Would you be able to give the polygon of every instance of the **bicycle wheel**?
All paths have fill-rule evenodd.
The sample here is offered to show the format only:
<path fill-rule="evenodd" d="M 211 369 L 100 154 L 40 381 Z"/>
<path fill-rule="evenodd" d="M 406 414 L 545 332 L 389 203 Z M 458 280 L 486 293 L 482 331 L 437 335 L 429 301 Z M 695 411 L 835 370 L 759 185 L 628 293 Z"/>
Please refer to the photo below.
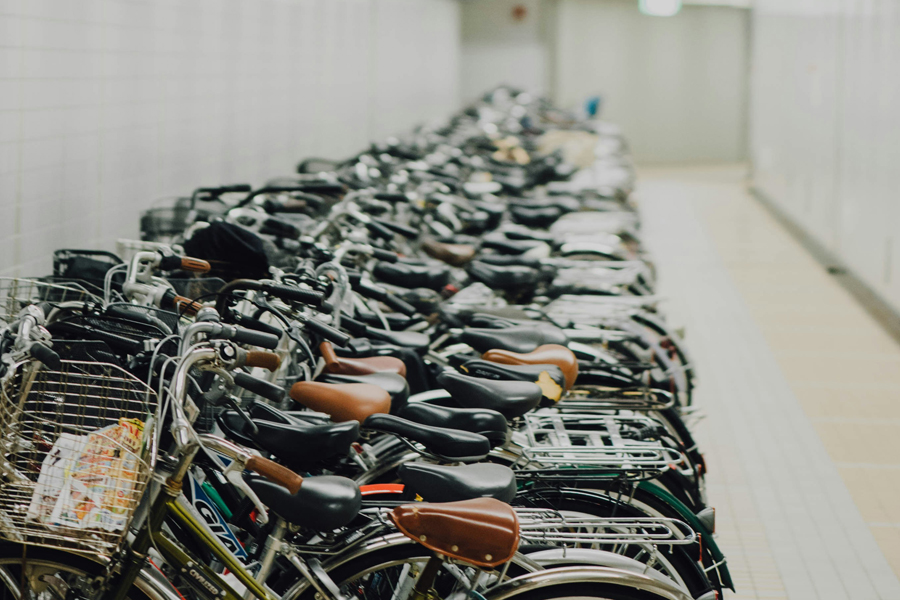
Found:
<path fill-rule="evenodd" d="M 60 598 L 98 598 L 102 592 L 97 586 L 105 574 L 104 565 L 79 555 L 53 549 L 15 544 L 0 544 L 0 600 L 56 600 Z M 160 597 L 149 595 L 140 589 L 136 582 L 127 596 L 130 600 L 164 600 Z"/>
<path fill-rule="evenodd" d="M 574 582 L 547 586 L 536 589 L 517 592 L 510 595 L 504 595 L 498 600 L 641 600 L 669 600 L 670 596 L 663 596 L 653 593 L 610 584 L 584 583 Z M 485 596 L 486 600 L 497 600 L 499 599 L 489 592 Z"/>
<path fill-rule="evenodd" d="M 350 560 L 327 571 L 329 575 L 346 597 L 368 600 L 388 600 L 392 598 L 407 598 L 419 573 L 434 553 L 415 542 L 398 545 L 385 547 Z M 443 564 L 433 586 L 440 598 L 446 598 L 455 592 L 466 589 L 467 576 L 472 576 L 475 569 L 456 564 Z M 313 600 L 317 597 L 315 588 L 307 587 L 305 579 L 288 588 L 281 600 Z M 524 566 L 511 563 L 503 576 L 504 580 L 528 573 Z M 491 584 L 498 582 L 498 577 Z"/>

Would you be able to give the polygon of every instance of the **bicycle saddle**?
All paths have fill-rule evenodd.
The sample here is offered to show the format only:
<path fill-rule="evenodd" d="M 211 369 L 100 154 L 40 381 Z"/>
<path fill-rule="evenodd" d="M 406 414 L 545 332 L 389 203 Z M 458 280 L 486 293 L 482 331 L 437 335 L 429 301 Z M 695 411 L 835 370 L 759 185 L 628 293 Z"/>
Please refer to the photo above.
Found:
<path fill-rule="evenodd" d="M 473 245 L 446 243 L 431 239 L 422 240 L 420 247 L 428 256 L 442 261 L 456 267 L 462 266 L 470 262 L 474 257 L 476 253 L 476 249 Z"/>
<path fill-rule="evenodd" d="M 539 281 L 540 273 L 531 267 L 516 265 L 494 265 L 478 261 L 472 261 L 467 268 L 467 272 L 472 279 L 483 283 L 494 289 L 511 290 L 524 287 L 532 286 Z"/>
<path fill-rule="evenodd" d="M 541 245 L 541 242 L 522 240 L 511 240 L 501 233 L 496 232 L 485 236 L 482 240 L 482 248 L 487 248 L 495 250 L 502 253 L 511 254 L 522 254 L 536 247 Z"/>
<path fill-rule="evenodd" d="M 557 206 L 550 205 L 543 207 L 515 206 L 510 206 L 509 211 L 510 217 L 513 222 L 529 227 L 533 227 L 543 229 L 547 228 L 559 219 L 563 215 L 565 211 Z"/>
<path fill-rule="evenodd" d="M 262 478 L 255 477 L 249 478 L 249 485 L 270 510 L 290 523 L 319 531 L 329 531 L 345 526 L 355 518 L 361 508 L 362 498 L 358 485 L 350 479 L 336 476 L 318 476 L 304 478 L 301 486 L 296 494 L 291 494 L 286 488 Z"/>
<path fill-rule="evenodd" d="M 476 462 L 484 459 L 490 452 L 491 446 L 488 440 L 483 436 L 475 433 L 439 427 L 433 427 L 410 421 L 396 416 L 383 414 L 373 414 L 363 422 L 362 427 L 379 432 L 391 434 L 422 444 L 431 453 L 448 462 Z"/>
<path fill-rule="evenodd" d="M 517 493 L 516 477 L 512 469 L 503 465 L 487 463 L 457 466 L 448 466 L 409 462 L 401 465 L 398 470 L 399 478 L 410 492 L 417 494 L 429 502 L 449 502 L 484 497 L 494 498 L 503 502 L 511 502 Z"/>
<path fill-rule="evenodd" d="M 368 338 L 389 343 L 399 347 L 411 348 L 418 351 L 422 351 L 426 350 L 430 343 L 430 338 L 423 333 L 411 331 L 391 331 L 368 326 L 364 323 L 348 317 L 344 316 L 341 321 L 341 325 L 348 331 L 357 337 Z"/>
<path fill-rule="evenodd" d="M 373 276 L 386 283 L 406 288 L 422 287 L 434 290 L 440 290 L 450 282 L 451 268 L 441 264 L 417 264 L 405 262 L 390 263 L 378 262 L 373 269 Z"/>
<path fill-rule="evenodd" d="M 405 406 L 396 414 L 405 419 L 428 426 L 443 427 L 476 433 L 488 438 L 492 447 L 503 445 L 507 441 L 508 433 L 507 419 L 497 411 L 485 409 L 470 409 L 442 406 L 425 402 L 414 402 Z"/>
<path fill-rule="evenodd" d="M 501 349 L 518 353 L 526 353 L 534 351 L 541 345 L 552 344 L 562 345 L 569 342 L 563 331 L 557 328 L 540 327 L 536 325 L 530 326 L 523 325 L 498 329 L 490 328 L 476 328 L 470 327 L 464 328 L 460 336 L 460 340 L 482 353 L 492 349 Z"/>
<path fill-rule="evenodd" d="M 228 437 L 242 444 L 269 452 L 294 470 L 307 470 L 321 461 L 346 454 L 359 436 L 359 424 L 355 421 L 340 423 L 327 422 L 318 424 L 298 420 L 266 404 L 255 403 L 246 411 L 258 429 L 257 433 L 253 434 L 242 417 L 235 410 L 225 410 L 216 417 L 217 422 Z"/>
<path fill-rule="evenodd" d="M 454 401 L 465 408 L 480 408 L 494 410 L 511 419 L 524 415 L 538 405 L 542 397 L 542 390 L 537 384 L 520 381 L 501 381 L 472 377 L 449 371 L 445 371 L 437 377 L 438 384 L 450 393 Z"/>
<path fill-rule="evenodd" d="M 371 415 L 378 413 L 389 413 L 391 405 L 391 398 L 388 392 L 375 385 L 355 383 L 347 384 L 335 384 L 305 381 L 299 381 L 292 386 L 289 394 L 292 400 L 312 410 L 328 414 L 335 422 L 348 421 L 363 421 Z"/>
<path fill-rule="evenodd" d="M 486 568 L 492 568 L 509 561 L 517 551 L 519 540 L 519 527 L 516 513 L 509 505 L 492 498 L 478 498 L 458 502 L 434 504 L 420 503 L 402 505 L 392 510 L 390 516 L 400 531 L 420 544 L 443 555 Z"/>
<path fill-rule="evenodd" d="M 393 373 L 378 373 L 362 375 L 349 375 L 324 373 L 316 380 L 326 383 L 342 384 L 359 383 L 373 384 L 387 391 L 391 397 L 391 412 L 395 413 L 406 404 L 410 394 L 409 386 L 406 379 Z"/>
<path fill-rule="evenodd" d="M 376 373 L 391 373 L 406 377 L 406 366 L 400 359 L 388 356 L 375 356 L 364 358 L 353 358 L 337 356 L 330 342 L 325 341 L 320 344 L 319 349 L 325 364 L 324 371 L 331 374 L 342 375 L 370 375 Z"/>
<path fill-rule="evenodd" d="M 573 386 L 578 375 L 578 362 L 573 352 L 566 347 L 556 344 L 544 344 L 527 353 L 520 353 L 503 349 L 490 349 L 482 355 L 482 359 L 492 362 L 510 365 L 541 365 L 545 364 L 554 365 L 561 369 L 565 377 L 565 387 L 567 391 Z"/>
<path fill-rule="evenodd" d="M 460 367 L 467 375 L 491 379 L 525 381 L 539 384 L 545 372 L 553 383 L 564 389 L 566 384 L 566 379 L 562 370 L 556 364 L 524 364 L 518 365 L 506 364 L 479 359 L 473 359 L 463 363 Z M 550 400 L 559 400 L 550 397 L 545 394 Z"/>

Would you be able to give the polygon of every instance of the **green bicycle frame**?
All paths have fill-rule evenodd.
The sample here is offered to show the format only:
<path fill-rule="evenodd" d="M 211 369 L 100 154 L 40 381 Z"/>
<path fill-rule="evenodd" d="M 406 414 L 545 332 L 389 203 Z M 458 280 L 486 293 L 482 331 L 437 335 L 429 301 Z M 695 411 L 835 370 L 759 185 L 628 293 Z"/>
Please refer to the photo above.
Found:
<path fill-rule="evenodd" d="M 121 575 L 114 583 L 114 589 L 104 595 L 105 600 L 125 600 L 128 591 L 140 572 L 145 566 L 147 554 L 151 547 L 156 548 L 173 568 L 181 574 L 183 580 L 202 595 L 221 600 L 242 600 L 244 596 L 238 592 L 216 572 L 190 556 L 181 546 L 163 533 L 162 524 L 169 517 L 200 545 L 208 549 L 246 588 L 252 595 L 260 600 L 277 600 L 276 596 L 265 589 L 233 554 L 199 521 L 179 501 L 180 491 L 164 485 L 151 506 L 147 520 L 137 536 L 124 561 Z"/>

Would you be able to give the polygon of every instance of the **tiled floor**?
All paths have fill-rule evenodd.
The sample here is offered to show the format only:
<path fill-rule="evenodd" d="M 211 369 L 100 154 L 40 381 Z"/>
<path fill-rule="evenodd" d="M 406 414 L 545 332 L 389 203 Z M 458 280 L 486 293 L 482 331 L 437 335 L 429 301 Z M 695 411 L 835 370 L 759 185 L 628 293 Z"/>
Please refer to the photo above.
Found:
<path fill-rule="evenodd" d="M 900 348 L 855 302 L 747 193 L 742 167 L 643 170 L 638 195 L 644 217 L 645 238 L 659 267 L 661 292 L 669 298 L 666 312 L 687 330 L 687 344 L 699 372 L 697 402 L 707 417 L 695 426 L 710 465 L 709 496 L 717 508 L 718 535 L 738 588 L 734 599 L 900 599 L 900 384 Z"/>

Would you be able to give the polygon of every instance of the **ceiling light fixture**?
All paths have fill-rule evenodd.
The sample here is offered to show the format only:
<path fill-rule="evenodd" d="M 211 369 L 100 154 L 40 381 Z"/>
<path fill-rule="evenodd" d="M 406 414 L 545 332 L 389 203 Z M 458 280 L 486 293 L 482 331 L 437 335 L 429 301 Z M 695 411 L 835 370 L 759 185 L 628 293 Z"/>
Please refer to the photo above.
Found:
<path fill-rule="evenodd" d="M 653 16 L 667 17 L 676 15 L 680 10 L 682 6 L 682 0 L 639 0 L 639 8 L 642 13 Z"/>

